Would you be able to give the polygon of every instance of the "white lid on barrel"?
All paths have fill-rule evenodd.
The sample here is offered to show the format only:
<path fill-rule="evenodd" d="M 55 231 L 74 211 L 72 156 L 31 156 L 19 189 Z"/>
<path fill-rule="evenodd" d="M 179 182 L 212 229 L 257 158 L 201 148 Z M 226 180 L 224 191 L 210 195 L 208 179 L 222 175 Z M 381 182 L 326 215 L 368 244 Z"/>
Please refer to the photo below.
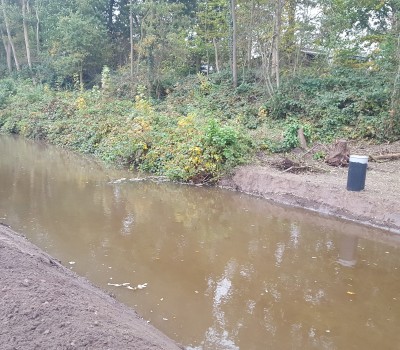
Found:
<path fill-rule="evenodd" d="M 368 162 L 368 156 L 360 155 L 350 155 L 350 162 L 356 163 L 367 164 Z"/>

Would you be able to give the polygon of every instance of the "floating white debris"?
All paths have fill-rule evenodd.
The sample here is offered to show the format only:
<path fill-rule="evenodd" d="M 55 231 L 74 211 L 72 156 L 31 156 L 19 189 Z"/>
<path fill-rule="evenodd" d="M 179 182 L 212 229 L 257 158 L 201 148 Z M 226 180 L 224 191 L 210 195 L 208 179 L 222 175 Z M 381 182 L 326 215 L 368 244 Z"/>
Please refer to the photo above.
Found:
<path fill-rule="evenodd" d="M 124 285 L 120 284 L 108 283 L 109 287 L 110 286 L 120 287 Z"/>
<path fill-rule="evenodd" d="M 130 290 L 139 290 L 143 289 L 147 287 L 148 283 L 141 284 L 137 284 L 139 285 L 133 287 L 133 286 L 129 285 L 132 283 L 128 282 L 123 282 L 125 283 L 106 283 L 110 286 L 120 287 L 124 287 Z M 111 276 L 110 279 L 112 279 Z M 163 300 L 162 298 L 161 300 Z"/>
<path fill-rule="evenodd" d="M 143 178 L 132 178 L 128 180 L 131 182 L 137 182 L 144 181 L 147 179 Z"/>
<path fill-rule="evenodd" d="M 69 262 L 70 265 L 73 265 L 77 262 L 72 261 Z"/>
<path fill-rule="evenodd" d="M 168 318 L 163 318 L 164 321 L 168 321 Z"/>
<path fill-rule="evenodd" d="M 324 331 L 327 333 L 328 333 L 332 332 L 329 330 Z"/>
<path fill-rule="evenodd" d="M 198 294 L 200 292 L 196 290 L 195 289 L 195 293 Z"/>
<path fill-rule="evenodd" d="M 165 298 L 161 298 L 160 301 L 163 301 L 164 299 Z"/>
<path fill-rule="evenodd" d="M 115 180 L 110 183 L 116 184 L 121 183 L 124 181 L 126 181 L 126 178 L 121 178 L 116 180 Z"/>
<path fill-rule="evenodd" d="M 318 258 L 314 256 L 310 258 L 315 259 Z"/>
<path fill-rule="evenodd" d="M 125 284 L 121 286 L 123 286 L 130 290 L 139 290 L 143 289 L 147 287 L 148 283 L 143 283 L 145 284 L 138 284 L 137 286 L 133 287 L 129 285 Z"/>

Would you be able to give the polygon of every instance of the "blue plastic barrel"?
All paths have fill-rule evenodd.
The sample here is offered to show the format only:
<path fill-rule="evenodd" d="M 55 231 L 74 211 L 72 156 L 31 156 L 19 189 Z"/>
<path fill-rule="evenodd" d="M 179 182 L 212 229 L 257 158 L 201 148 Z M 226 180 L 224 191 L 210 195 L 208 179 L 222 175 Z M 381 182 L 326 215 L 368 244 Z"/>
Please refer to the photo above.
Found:
<path fill-rule="evenodd" d="M 366 173 L 368 161 L 368 156 L 354 155 L 350 155 L 349 164 L 347 183 L 347 190 L 352 191 L 362 191 L 365 187 Z"/>

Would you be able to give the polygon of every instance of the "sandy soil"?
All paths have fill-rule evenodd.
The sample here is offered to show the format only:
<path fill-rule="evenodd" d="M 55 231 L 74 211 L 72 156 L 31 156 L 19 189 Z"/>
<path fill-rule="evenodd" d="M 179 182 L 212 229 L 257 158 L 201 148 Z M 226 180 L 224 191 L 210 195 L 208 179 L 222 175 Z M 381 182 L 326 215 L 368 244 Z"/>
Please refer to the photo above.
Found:
<path fill-rule="evenodd" d="M 268 157 L 261 154 L 257 165 L 239 167 L 232 176 L 221 181 L 220 186 L 253 194 L 284 204 L 300 207 L 374 226 L 400 234 L 400 160 L 396 160 L 384 162 L 369 162 L 367 172 L 365 190 L 358 192 L 346 191 L 348 168 L 330 166 L 321 161 L 314 160 L 314 155 L 322 149 L 317 147 L 310 152 L 296 151 L 287 157 L 303 165 L 311 165 L 310 170 L 293 173 L 277 169 L 275 165 L 282 162 L 282 156 Z M 351 154 L 370 155 L 375 155 L 391 153 L 400 153 L 400 141 L 392 144 L 376 145 L 362 144 L 350 145 Z"/>
<path fill-rule="evenodd" d="M 105 349 L 154 349 L 177 350 L 181 348 L 171 340 L 140 318 L 135 312 L 92 285 L 88 281 L 72 272 L 23 238 L 0 224 L 0 346 L 1 350 L 22 349 L 94 349 L 98 350 Z"/>

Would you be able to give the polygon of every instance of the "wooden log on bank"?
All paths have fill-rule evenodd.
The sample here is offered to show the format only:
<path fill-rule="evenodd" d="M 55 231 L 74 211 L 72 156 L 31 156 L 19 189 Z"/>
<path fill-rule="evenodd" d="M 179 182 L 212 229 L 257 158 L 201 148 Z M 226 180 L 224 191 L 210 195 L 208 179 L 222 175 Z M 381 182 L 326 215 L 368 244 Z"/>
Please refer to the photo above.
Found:
<path fill-rule="evenodd" d="M 378 161 L 391 160 L 395 160 L 400 159 L 400 153 L 392 153 L 392 154 L 374 155 L 370 155 L 369 157 L 371 161 Z"/>

